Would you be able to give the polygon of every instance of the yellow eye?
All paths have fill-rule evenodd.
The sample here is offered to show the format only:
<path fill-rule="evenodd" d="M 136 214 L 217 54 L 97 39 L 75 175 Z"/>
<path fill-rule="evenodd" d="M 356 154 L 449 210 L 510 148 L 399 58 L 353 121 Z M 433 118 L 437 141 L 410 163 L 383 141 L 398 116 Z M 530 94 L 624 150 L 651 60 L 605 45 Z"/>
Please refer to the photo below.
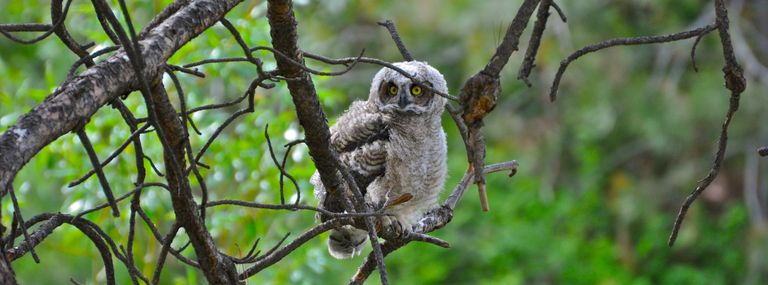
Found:
<path fill-rule="evenodd" d="M 396 95 L 398 92 L 398 87 L 396 85 L 392 84 L 390 84 L 389 88 L 388 86 L 388 91 L 390 95 Z"/>
<path fill-rule="evenodd" d="M 422 94 L 422 89 L 421 87 L 417 85 L 413 85 L 411 88 L 411 94 L 415 96 L 418 96 Z"/>

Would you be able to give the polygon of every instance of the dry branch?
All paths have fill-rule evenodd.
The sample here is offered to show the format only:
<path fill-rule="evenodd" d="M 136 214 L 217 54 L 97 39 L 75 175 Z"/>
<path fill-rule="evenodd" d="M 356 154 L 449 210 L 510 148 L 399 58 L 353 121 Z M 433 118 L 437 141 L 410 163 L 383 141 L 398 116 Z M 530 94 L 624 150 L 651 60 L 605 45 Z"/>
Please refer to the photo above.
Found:
<path fill-rule="evenodd" d="M 715 0 L 716 25 L 723 50 L 724 64 L 723 71 L 726 88 L 731 91 L 728 109 L 724 120 L 722 124 L 720 134 L 718 140 L 717 148 L 713 163 L 706 177 L 699 182 L 697 186 L 684 201 L 677 215 L 667 244 L 671 247 L 676 240 L 678 232 L 683 222 L 688 209 L 696 199 L 711 183 L 718 175 L 727 148 L 728 136 L 728 129 L 733 117 L 739 106 L 740 96 L 746 87 L 746 81 L 743 75 L 743 71 L 735 57 L 729 31 L 729 21 L 726 7 L 723 0 Z"/>
<path fill-rule="evenodd" d="M 120 95 L 140 89 L 124 50 L 120 50 L 113 56 L 65 82 L 42 103 L 20 118 L 0 136 L 0 196 L 4 196 L 17 172 L 40 150 L 54 140 L 71 131 L 80 123 L 86 121 L 100 108 Z M 142 57 L 146 65 L 142 73 L 148 78 L 156 78 L 163 70 L 165 61 L 179 48 L 205 29 L 213 24 L 240 1 L 234 0 L 223 1 L 207 0 L 193 1 L 168 18 L 164 23 L 147 32 L 146 36 L 139 41 L 142 46 Z"/>

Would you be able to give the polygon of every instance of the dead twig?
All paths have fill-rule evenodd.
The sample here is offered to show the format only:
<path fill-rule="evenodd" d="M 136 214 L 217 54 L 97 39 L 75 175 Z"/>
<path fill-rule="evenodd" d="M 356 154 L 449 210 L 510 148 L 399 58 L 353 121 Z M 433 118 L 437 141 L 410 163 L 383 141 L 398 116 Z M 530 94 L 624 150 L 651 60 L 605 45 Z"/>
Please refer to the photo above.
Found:
<path fill-rule="evenodd" d="M 721 44 L 723 48 L 723 56 L 725 60 L 725 65 L 723 69 L 726 88 L 731 91 L 728 110 L 722 124 L 717 146 L 717 150 L 710 170 L 706 177 L 699 182 L 697 186 L 685 200 L 680 209 L 675 220 L 668 242 L 669 247 L 673 246 L 688 209 L 696 199 L 711 183 L 717 177 L 727 148 L 728 134 L 728 129 L 733 117 L 739 106 L 740 96 L 746 87 L 746 81 L 743 75 L 743 71 L 736 59 L 733 49 L 729 32 L 729 21 L 725 4 L 723 0 L 715 0 L 716 26 L 718 30 Z"/>
<path fill-rule="evenodd" d="M 617 38 L 608 40 L 582 48 L 573 53 L 561 62 L 560 66 L 556 74 L 550 90 L 549 96 L 551 101 L 555 101 L 557 95 L 557 91 L 561 80 L 564 73 L 569 64 L 582 56 L 592 52 L 611 47 L 622 45 L 637 45 L 663 43 L 668 42 L 677 41 L 694 37 L 699 37 L 708 33 L 714 30 L 718 27 L 718 22 L 691 30 L 681 32 L 672 34 L 655 36 L 647 36 L 624 38 Z"/>

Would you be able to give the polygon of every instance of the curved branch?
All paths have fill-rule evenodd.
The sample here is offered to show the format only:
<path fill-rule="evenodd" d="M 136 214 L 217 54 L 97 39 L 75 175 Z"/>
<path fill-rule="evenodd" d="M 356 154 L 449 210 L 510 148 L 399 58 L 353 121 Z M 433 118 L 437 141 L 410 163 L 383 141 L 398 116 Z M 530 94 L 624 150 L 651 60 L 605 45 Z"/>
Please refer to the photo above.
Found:
<path fill-rule="evenodd" d="M 723 56 L 725 61 L 725 65 L 723 69 L 726 88 L 731 91 L 729 107 L 721 127 L 721 131 L 718 139 L 717 150 L 711 167 L 706 177 L 699 182 L 697 186 L 684 201 L 676 217 L 668 242 L 669 247 L 674 245 L 679 230 L 686 215 L 688 209 L 697 198 L 711 183 L 717 177 L 726 151 L 728 138 L 728 129 L 735 113 L 739 107 L 740 96 L 746 87 L 746 81 L 743 75 L 743 70 L 736 60 L 729 32 L 729 21 L 725 4 L 723 0 L 715 0 L 716 23 L 718 30 L 723 51 Z"/>
<path fill-rule="evenodd" d="M 35 217 L 28 222 L 31 226 L 36 223 L 48 220 L 48 222 L 40 227 L 27 239 L 21 244 L 7 251 L 6 256 L 12 261 L 17 259 L 30 251 L 39 244 L 57 228 L 65 223 L 73 225 L 90 239 L 97 248 L 103 260 L 105 268 L 105 275 L 107 279 L 107 284 L 116 284 L 115 280 L 114 267 L 111 254 L 109 248 L 98 232 L 90 225 L 75 217 L 64 214 L 44 214 Z"/>
<path fill-rule="evenodd" d="M 5 195 L 10 184 L 17 173 L 33 156 L 52 141 L 74 129 L 80 123 L 88 120 L 99 108 L 120 95 L 129 93 L 140 88 L 124 50 L 120 50 L 113 56 L 66 81 L 43 102 L 18 119 L 16 123 L 0 135 L 0 196 Z M 143 47 L 141 56 L 146 64 L 143 72 L 147 78 L 156 78 L 163 70 L 165 61 L 177 50 L 187 42 L 220 19 L 223 15 L 241 1 L 235 0 L 197 0 L 190 3 L 168 18 L 164 22 L 148 32 L 139 42 Z"/>
<path fill-rule="evenodd" d="M 284 257 L 305 243 L 318 235 L 327 231 L 344 225 L 347 225 L 352 221 L 338 218 L 329 220 L 314 227 L 301 235 L 290 243 L 277 250 L 271 251 L 261 258 L 251 267 L 242 272 L 239 276 L 240 280 L 244 280 L 256 274 L 262 270 L 279 261 Z"/>
<path fill-rule="evenodd" d="M 650 36 L 646 36 L 626 38 L 617 38 L 608 40 L 588 46 L 578 50 L 562 61 L 556 75 L 550 90 L 550 100 L 553 101 L 556 99 L 557 91 L 563 74 L 570 63 L 582 56 L 592 52 L 611 47 L 622 45 L 637 45 L 662 43 L 675 41 L 702 36 L 714 30 L 718 27 L 718 23 L 713 23 L 706 26 L 687 31 L 666 35 Z"/>

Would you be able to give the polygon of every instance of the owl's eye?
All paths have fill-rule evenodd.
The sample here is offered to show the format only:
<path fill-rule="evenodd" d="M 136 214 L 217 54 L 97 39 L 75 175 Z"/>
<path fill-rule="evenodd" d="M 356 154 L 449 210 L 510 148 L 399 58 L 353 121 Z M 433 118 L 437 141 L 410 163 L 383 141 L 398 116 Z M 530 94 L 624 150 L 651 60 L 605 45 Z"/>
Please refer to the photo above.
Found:
<path fill-rule="evenodd" d="M 391 95 L 397 95 L 398 91 L 398 87 L 395 85 L 391 83 L 390 82 L 388 89 L 388 93 Z"/>
<path fill-rule="evenodd" d="M 422 93 L 422 89 L 421 87 L 417 85 L 413 85 L 411 88 L 411 94 L 415 96 L 420 96 Z"/>

